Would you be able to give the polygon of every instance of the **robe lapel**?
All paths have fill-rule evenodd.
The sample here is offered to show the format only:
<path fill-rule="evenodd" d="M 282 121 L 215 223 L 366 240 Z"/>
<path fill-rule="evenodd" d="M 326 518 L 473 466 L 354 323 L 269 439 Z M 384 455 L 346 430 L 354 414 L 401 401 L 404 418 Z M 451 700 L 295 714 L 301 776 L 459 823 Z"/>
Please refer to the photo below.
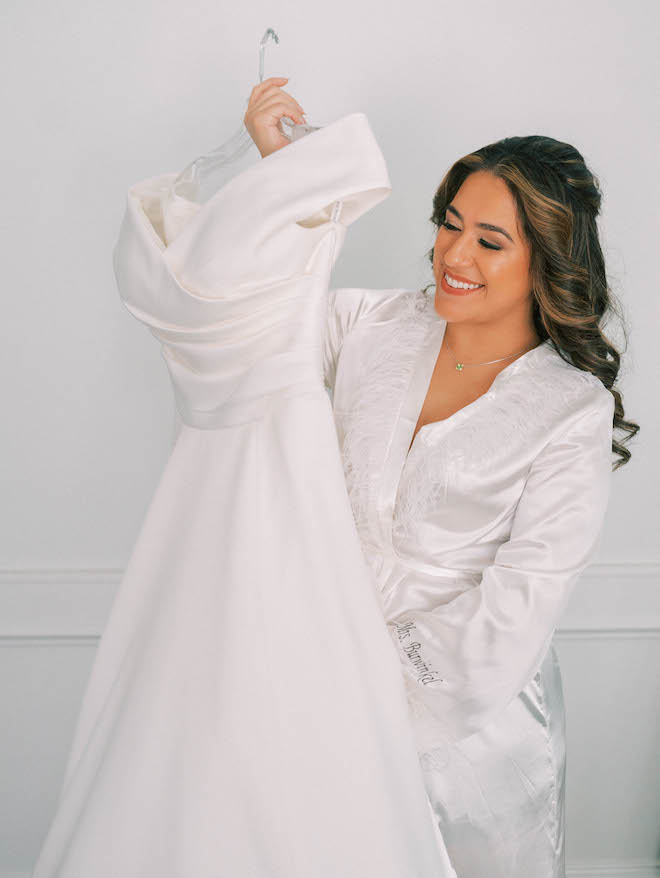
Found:
<path fill-rule="evenodd" d="M 426 333 L 419 348 L 414 355 L 410 380 L 400 402 L 400 408 L 394 426 L 384 464 L 378 502 L 378 511 L 383 539 L 388 550 L 393 553 L 392 536 L 392 528 L 395 503 L 398 489 L 416 424 L 425 399 L 443 339 L 446 322 L 437 315 L 431 302 L 428 307 L 434 312 L 428 315 L 429 320 Z"/>
<path fill-rule="evenodd" d="M 392 558 L 397 558 L 393 543 L 394 512 L 399 487 L 408 457 L 415 451 L 415 447 L 422 432 L 433 431 L 434 441 L 444 441 L 447 434 L 489 402 L 516 373 L 551 352 L 549 339 L 524 353 L 497 374 L 488 391 L 447 418 L 422 426 L 413 440 L 413 435 L 430 383 L 443 340 L 447 322 L 438 316 L 431 299 L 425 314 L 428 325 L 421 343 L 412 357 L 409 382 L 399 402 L 400 406 L 385 455 L 376 509 L 382 542 L 388 555 Z"/>

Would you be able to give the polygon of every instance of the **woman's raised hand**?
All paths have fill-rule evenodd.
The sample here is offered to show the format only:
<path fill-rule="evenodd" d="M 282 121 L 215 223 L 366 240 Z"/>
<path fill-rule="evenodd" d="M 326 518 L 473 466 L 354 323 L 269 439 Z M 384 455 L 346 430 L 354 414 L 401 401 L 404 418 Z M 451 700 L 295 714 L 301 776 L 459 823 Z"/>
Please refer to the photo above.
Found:
<path fill-rule="evenodd" d="M 290 142 L 280 131 L 277 126 L 280 119 L 285 115 L 298 123 L 304 123 L 304 110 L 296 100 L 280 87 L 288 81 L 288 77 L 270 77 L 253 88 L 243 122 L 247 130 L 263 157 L 285 146 Z"/>

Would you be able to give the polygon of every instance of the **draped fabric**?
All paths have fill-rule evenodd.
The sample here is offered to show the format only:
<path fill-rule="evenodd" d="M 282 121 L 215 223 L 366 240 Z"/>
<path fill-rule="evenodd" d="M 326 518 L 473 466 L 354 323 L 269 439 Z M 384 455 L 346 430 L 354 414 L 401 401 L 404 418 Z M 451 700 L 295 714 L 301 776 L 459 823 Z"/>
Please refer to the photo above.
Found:
<path fill-rule="evenodd" d="M 174 173 L 152 177 L 131 187 L 113 261 L 122 303 L 158 340 L 174 391 L 180 426 L 113 603 L 86 689 L 55 814 L 32 878 L 442 878 L 454 876 L 426 793 L 397 652 L 384 621 L 381 600 L 355 528 L 324 377 L 323 359 L 330 275 L 348 226 L 390 193 L 386 166 L 365 114 L 352 113 L 255 163 L 232 179 L 201 207 L 170 196 Z"/>

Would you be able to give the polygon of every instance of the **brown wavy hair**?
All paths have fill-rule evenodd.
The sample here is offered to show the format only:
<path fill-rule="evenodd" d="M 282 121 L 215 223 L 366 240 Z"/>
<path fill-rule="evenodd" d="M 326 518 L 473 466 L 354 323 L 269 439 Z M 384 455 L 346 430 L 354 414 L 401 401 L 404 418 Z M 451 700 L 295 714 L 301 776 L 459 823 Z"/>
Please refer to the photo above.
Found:
<path fill-rule="evenodd" d="M 530 246 L 530 268 L 532 280 L 533 322 L 541 341 L 549 338 L 559 355 L 574 366 L 594 374 L 615 397 L 613 426 L 627 434 L 620 442 L 613 438 L 612 449 L 619 457 L 613 470 L 626 463 L 632 454 L 625 446 L 641 429 L 637 423 L 625 419 L 621 391 L 614 386 L 620 367 L 620 353 L 603 331 L 602 325 L 612 312 L 619 319 L 627 346 L 628 334 L 621 307 L 609 284 L 597 226 L 602 197 L 598 181 L 575 146 L 541 135 L 506 137 L 465 156 L 453 164 L 435 192 L 430 220 L 438 229 L 444 219 L 446 209 L 467 177 L 475 171 L 484 170 L 503 180 L 514 198 L 520 224 Z M 433 247 L 427 254 L 432 265 Z"/>

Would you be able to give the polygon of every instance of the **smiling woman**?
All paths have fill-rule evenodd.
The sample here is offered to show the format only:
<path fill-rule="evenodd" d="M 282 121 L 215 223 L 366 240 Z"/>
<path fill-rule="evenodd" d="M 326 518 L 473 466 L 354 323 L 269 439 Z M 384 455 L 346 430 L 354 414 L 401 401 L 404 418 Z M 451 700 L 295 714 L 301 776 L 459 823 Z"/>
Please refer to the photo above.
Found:
<path fill-rule="evenodd" d="M 326 382 L 330 388 L 349 497 L 365 555 L 373 570 L 387 623 L 400 658 L 429 800 L 458 878 L 564 878 L 565 721 L 561 674 L 552 638 L 572 590 L 597 549 L 609 498 L 613 451 L 624 464 L 631 454 L 612 434 L 615 426 L 633 437 L 639 426 L 624 419 L 620 392 L 614 385 L 621 357 L 601 328 L 612 306 L 596 224 L 601 199 L 595 179 L 574 147 L 545 137 L 509 137 L 461 159 L 448 171 L 433 198 L 434 247 L 429 254 L 436 282 L 434 297 L 425 290 L 345 288 L 331 291 L 325 347 Z"/>
<path fill-rule="evenodd" d="M 504 138 L 456 161 L 435 192 L 431 220 L 437 228 L 436 241 L 429 255 L 436 281 L 436 312 L 448 321 L 444 345 L 469 367 L 503 364 L 485 373 L 492 378 L 514 358 L 547 338 L 567 361 L 597 376 L 615 397 L 614 426 L 629 434 L 623 442 L 614 440 L 613 449 L 620 457 L 617 468 L 631 457 L 624 443 L 638 433 L 638 425 L 625 419 L 620 391 L 614 387 L 621 356 L 600 328 L 609 312 L 619 313 L 607 280 L 597 226 L 601 197 L 598 181 L 574 146 L 540 135 Z M 479 284 L 468 296 L 465 284 Z"/>

